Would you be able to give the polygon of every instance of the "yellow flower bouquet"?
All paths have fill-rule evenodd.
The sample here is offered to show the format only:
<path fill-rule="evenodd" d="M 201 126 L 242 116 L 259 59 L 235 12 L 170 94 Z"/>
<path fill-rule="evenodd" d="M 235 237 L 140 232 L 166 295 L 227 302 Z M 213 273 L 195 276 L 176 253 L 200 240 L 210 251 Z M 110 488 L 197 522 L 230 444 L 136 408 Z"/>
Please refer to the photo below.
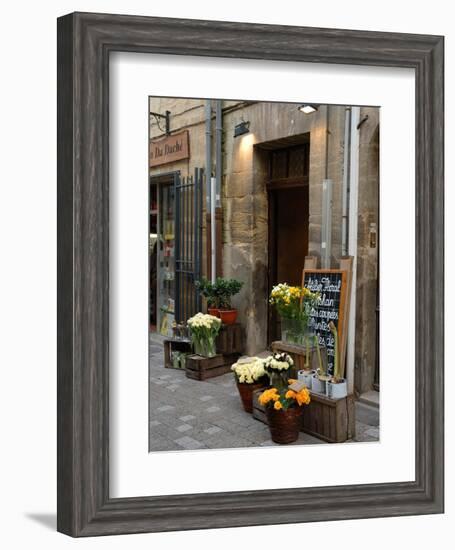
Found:
<path fill-rule="evenodd" d="M 297 286 L 291 286 L 286 283 L 280 283 L 273 287 L 271 292 L 269 301 L 271 305 L 275 307 L 281 318 L 282 330 L 282 339 L 290 343 L 302 345 L 307 344 L 308 337 L 307 333 L 308 329 L 308 321 L 313 307 L 317 305 L 320 300 L 320 294 L 312 292 L 308 288 Z"/>

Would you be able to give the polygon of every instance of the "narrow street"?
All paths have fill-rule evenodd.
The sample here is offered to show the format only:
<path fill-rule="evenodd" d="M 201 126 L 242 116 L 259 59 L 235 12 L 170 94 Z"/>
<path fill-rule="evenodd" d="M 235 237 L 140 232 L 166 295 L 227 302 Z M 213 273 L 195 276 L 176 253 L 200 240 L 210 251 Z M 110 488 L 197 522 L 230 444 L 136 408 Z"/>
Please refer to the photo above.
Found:
<path fill-rule="evenodd" d="M 192 450 L 209 448 L 214 449 L 276 445 L 271 441 L 268 427 L 243 410 L 234 379 L 234 375 L 230 373 L 204 381 L 198 381 L 187 378 L 183 370 L 164 368 L 163 346 L 154 340 L 150 342 L 150 430 L 149 451 L 159 451 Z M 366 442 L 379 440 L 379 408 L 356 402 L 356 436 L 351 442 Z M 298 440 L 295 444 L 327 444 L 321 440 L 301 432 Z"/>

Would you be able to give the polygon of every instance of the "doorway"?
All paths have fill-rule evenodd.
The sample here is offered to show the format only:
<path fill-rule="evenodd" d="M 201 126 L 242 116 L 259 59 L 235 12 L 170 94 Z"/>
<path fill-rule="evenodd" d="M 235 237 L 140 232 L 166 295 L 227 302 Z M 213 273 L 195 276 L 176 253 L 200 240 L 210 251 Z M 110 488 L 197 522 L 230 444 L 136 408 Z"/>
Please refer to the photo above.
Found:
<path fill-rule="evenodd" d="M 268 267 L 268 294 L 277 283 L 286 283 L 300 287 L 305 258 L 308 254 L 309 228 L 309 142 L 299 145 L 271 151 L 269 157 L 269 180 L 267 185 L 269 212 Z M 268 344 L 281 338 L 280 320 L 273 307 L 268 307 Z"/>
<path fill-rule="evenodd" d="M 174 318 L 175 284 L 175 264 L 174 260 L 175 240 L 175 178 L 178 177 L 178 171 L 150 177 L 149 200 L 149 318 L 150 332 L 160 333 L 164 336 L 169 336 Z"/>

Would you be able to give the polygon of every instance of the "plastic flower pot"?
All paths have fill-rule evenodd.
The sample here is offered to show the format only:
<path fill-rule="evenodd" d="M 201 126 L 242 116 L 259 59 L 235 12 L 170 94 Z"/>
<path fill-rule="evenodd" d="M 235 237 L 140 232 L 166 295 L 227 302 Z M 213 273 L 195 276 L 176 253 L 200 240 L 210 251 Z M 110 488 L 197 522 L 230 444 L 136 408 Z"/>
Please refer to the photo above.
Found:
<path fill-rule="evenodd" d="M 295 442 L 298 438 L 302 426 L 303 414 L 303 407 L 296 407 L 285 410 L 275 410 L 272 406 L 267 406 L 266 410 L 266 414 L 271 435 L 272 441 L 279 444 L 287 444 Z"/>
<path fill-rule="evenodd" d="M 235 324 L 235 323 L 237 319 L 237 312 L 236 308 L 231 310 L 219 310 L 219 316 L 221 319 L 222 323 L 229 325 Z"/>
<path fill-rule="evenodd" d="M 211 315 L 218 318 L 220 317 L 219 310 L 218 308 L 210 308 L 210 306 L 207 310 L 209 315 Z"/>
<path fill-rule="evenodd" d="M 299 381 L 303 381 L 306 387 L 311 390 L 312 388 L 312 382 L 315 371 L 313 370 L 299 370 L 297 374 L 298 378 Z"/>
<path fill-rule="evenodd" d="M 327 380 L 322 377 L 321 378 L 316 374 L 314 374 L 312 380 L 312 386 L 311 388 L 312 392 L 317 393 L 321 395 L 327 395 L 327 386 L 328 378 Z"/>
<path fill-rule="evenodd" d="M 327 393 L 329 398 L 334 399 L 339 399 L 343 398 L 347 396 L 347 382 L 344 378 L 337 382 L 334 382 L 333 379 L 327 382 Z"/>
<path fill-rule="evenodd" d="M 236 380 L 237 387 L 242 403 L 244 410 L 248 413 L 253 413 L 253 392 L 258 389 L 265 388 L 267 384 L 267 379 L 264 383 L 259 381 L 255 383 L 241 383 Z"/>

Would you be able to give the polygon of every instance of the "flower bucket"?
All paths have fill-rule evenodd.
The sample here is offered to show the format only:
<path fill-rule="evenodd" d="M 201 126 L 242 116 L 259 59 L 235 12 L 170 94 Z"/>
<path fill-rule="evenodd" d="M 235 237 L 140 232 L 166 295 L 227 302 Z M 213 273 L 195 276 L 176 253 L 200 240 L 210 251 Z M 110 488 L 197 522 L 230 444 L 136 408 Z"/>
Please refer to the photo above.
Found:
<path fill-rule="evenodd" d="M 334 399 L 339 399 L 343 398 L 347 396 L 347 384 L 346 379 L 341 379 L 341 381 L 337 383 L 330 381 L 327 382 L 327 393 L 329 398 Z"/>
<path fill-rule="evenodd" d="M 248 413 L 253 413 L 253 391 L 266 387 L 266 383 L 261 382 L 253 383 L 241 383 L 236 381 L 237 386 L 244 410 Z"/>
<path fill-rule="evenodd" d="M 216 347 L 214 338 L 206 338 L 204 339 L 193 339 L 193 345 L 195 354 L 199 355 L 203 357 L 208 357 L 208 358 L 216 356 Z"/>
<path fill-rule="evenodd" d="M 282 317 L 281 320 L 281 340 L 287 343 L 296 345 L 305 346 L 306 342 L 307 320 L 293 319 Z"/>
<path fill-rule="evenodd" d="M 295 407 L 284 410 L 276 410 L 272 407 L 266 407 L 266 414 L 271 435 L 272 441 L 279 444 L 287 444 L 295 442 L 298 439 L 303 419 L 303 407 Z"/>
<path fill-rule="evenodd" d="M 195 354 L 205 357 L 214 357 L 216 354 L 216 347 L 215 340 L 219 332 L 221 325 L 221 320 L 213 316 L 201 313 L 197 313 L 187 321 Z"/>
<path fill-rule="evenodd" d="M 321 395 L 327 395 L 327 387 L 328 381 L 320 379 L 317 374 L 314 374 L 312 380 L 312 384 L 311 388 L 312 392 L 317 393 Z"/>
<path fill-rule="evenodd" d="M 307 388 L 311 390 L 312 388 L 312 382 L 315 371 L 313 370 L 299 370 L 297 374 L 298 378 L 298 380 L 303 382 Z"/>

